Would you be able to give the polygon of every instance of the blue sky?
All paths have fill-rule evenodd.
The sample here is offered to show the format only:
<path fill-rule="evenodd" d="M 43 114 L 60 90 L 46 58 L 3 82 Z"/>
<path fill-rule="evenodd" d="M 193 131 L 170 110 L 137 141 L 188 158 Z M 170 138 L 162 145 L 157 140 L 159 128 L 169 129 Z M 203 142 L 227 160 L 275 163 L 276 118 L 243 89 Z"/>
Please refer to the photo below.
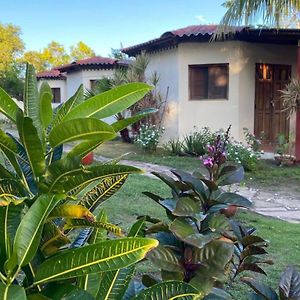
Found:
<path fill-rule="evenodd" d="M 137 44 L 159 36 L 166 31 L 196 24 L 218 23 L 226 10 L 221 5 L 225 0 L 126 0 L 52 0 L 1 0 L 0 23 L 14 23 L 22 28 L 22 38 L 26 45 L 26 50 L 40 50 L 53 40 L 60 42 L 67 48 L 71 45 L 81 40 L 88 44 L 100 55 L 107 56 L 111 48 L 119 48 L 121 42 L 126 46 Z"/>

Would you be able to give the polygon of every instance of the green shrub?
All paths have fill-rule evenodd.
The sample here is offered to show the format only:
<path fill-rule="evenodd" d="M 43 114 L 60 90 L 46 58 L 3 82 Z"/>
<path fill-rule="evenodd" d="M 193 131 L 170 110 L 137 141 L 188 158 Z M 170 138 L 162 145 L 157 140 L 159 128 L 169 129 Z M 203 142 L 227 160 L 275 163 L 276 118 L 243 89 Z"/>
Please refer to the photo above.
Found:
<path fill-rule="evenodd" d="M 135 139 L 135 143 L 143 149 L 147 151 L 155 151 L 159 142 L 159 139 L 163 132 L 164 132 L 164 128 L 162 127 L 158 127 L 155 125 L 150 124 L 146 123 L 147 124 L 142 124 L 139 129 L 139 131 Z"/>
<path fill-rule="evenodd" d="M 182 143 L 179 138 L 173 138 L 163 145 L 163 146 L 166 151 L 173 155 L 182 155 L 183 153 L 182 147 Z"/>

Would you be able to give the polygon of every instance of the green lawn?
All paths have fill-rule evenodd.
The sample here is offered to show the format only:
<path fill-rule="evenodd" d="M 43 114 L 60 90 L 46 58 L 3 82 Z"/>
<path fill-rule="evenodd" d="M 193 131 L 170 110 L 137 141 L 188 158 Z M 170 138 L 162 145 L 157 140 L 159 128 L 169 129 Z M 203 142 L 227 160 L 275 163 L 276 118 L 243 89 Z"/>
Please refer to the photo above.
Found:
<path fill-rule="evenodd" d="M 257 227 L 257 233 L 270 242 L 269 250 L 270 256 L 274 261 L 274 265 L 265 267 L 269 277 L 257 276 L 266 282 L 270 283 L 275 288 L 277 284 L 280 274 L 286 265 L 300 265 L 300 225 L 296 224 L 292 224 L 274 219 L 265 217 L 249 212 L 240 212 L 239 218 L 251 226 Z M 142 194 L 143 191 L 149 191 L 166 196 L 170 193 L 169 188 L 161 182 L 155 179 L 140 175 L 133 175 L 128 180 L 120 191 L 105 203 L 104 206 L 112 222 L 118 223 L 124 230 L 128 230 L 131 224 L 135 221 L 137 216 L 142 215 L 149 215 L 167 220 L 163 209 L 151 200 Z M 235 300 L 241 300 L 246 299 L 245 294 L 247 287 L 242 284 L 234 284 L 232 294 Z M 156 272 L 156 269 L 148 263 L 139 266 L 139 272 Z"/>

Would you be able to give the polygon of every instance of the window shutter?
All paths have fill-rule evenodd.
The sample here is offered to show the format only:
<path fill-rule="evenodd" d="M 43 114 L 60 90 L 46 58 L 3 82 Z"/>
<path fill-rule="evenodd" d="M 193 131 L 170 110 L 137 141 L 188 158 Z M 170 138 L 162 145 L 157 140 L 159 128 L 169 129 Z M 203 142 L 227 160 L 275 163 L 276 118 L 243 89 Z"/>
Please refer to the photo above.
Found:
<path fill-rule="evenodd" d="M 207 68 L 203 67 L 193 66 L 190 69 L 190 99 L 207 99 L 208 93 L 208 72 Z"/>

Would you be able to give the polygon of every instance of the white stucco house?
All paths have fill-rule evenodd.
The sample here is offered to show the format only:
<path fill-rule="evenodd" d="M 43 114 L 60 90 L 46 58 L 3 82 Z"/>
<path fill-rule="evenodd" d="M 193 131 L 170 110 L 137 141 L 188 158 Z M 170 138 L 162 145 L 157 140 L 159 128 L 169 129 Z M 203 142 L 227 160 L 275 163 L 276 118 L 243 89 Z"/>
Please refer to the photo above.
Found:
<path fill-rule="evenodd" d="M 211 37 L 217 29 L 216 25 L 197 25 L 163 33 L 160 37 L 137 45 L 125 48 L 122 51 L 130 56 L 136 56 L 142 51 L 146 51 L 150 57 L 148 72 L 157 71 L 160 77 L 160 88 L 163 93 L 169 87 L 168 102 L 164 123 L 166 130 L 165 139 L 172 137 L 177 137 L 187 133 L 195 126 L 199 128 L 207 126 L 214 130 L 225 128 L 232 124 L 232 134 L 236 139 L 243 140 L 243 127 L 247 128 L 258 135 L 264 131 L 266 145 L 271 145 L 275 144 L 278 133 L 283 133 L 287 134 L 295 129 L 295 119 L 288 119 L 286 112 L 282 112 L 282 102 L 279 96 L 279 90 L 284 88 L 291 76 L 297 76 L 297 62 L 298 40 L 300 40 L 300 30 L 294 29 L 256 29 L 244 27 L 237 28 L 234 34 L 224 36 L 223 40 L 211 41 Z"/>
<path fill-rule="evenodd" d="M 114 69 L 121 67 L 127 67 L 130 61 L 122 61 L 111 58 L 97 56 L 89 58 L 75 61 L 71 63 L 54 68 L 49 71 L 41 72 L 37 74 L 38 86 L 40 86 L 43 81 L 47 81 L 51 88 L 54 96 L 53 98 L 54 106 L 69 99 L 77 90 L 80 84 L 83 84 L 85 89 L 91 89 L 96 81 L 104 77 L 108 77 L 112 76 Z"/>

